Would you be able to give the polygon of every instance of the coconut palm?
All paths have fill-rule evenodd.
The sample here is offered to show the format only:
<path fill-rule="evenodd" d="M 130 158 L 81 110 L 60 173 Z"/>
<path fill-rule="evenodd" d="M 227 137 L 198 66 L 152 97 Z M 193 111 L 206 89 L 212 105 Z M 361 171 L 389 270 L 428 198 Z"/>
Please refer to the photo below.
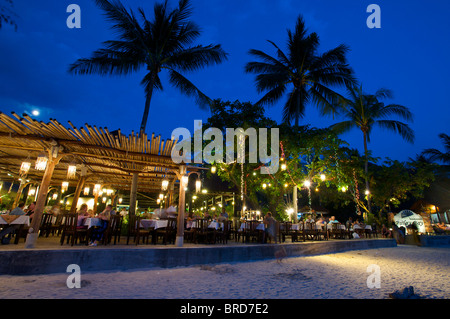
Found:
<path fill-rule="evenodd" d="M 354 83 L 353 72 L 347 63 L 346 54 L 349 48 L 342 44 L 322 54 L 318 54 L 319 36 L 313 32 L 308 35 L 303 18 L 300 14 L 296 22 L 295 31 L 288 30 L 287 53 L 283 52 L 274 42 L 268 41 L 275 49 L 277 54 L 276 58 L 262 51 L 253 49 L 248 53 L 261 61 L 259 62 L 248 62 L 245 67 L 245 72 L 256 74 L 256 86 L 259 93 L 266 92 L 257 104 L 271 105 L 277 102 L 286 94 L 288 98 L 283 109 L 283 122 L 290 123 L 294 120 L 297 127 L 299 121 L 304 115 L 306 104 L 310 102 L 315 104 L 323 114 L 333 113 L 336 100 L 339 95 L 329 87 L 337 85 L 350 85 Z"/>
<path fill-rule="evenodd" d="M 450 164 L 450 136 L 444 133 L 440 133 L 439 137 L 444 145 L 445 153 L 440 151 L 436 149 L 427 149 L 425 150 L 420 154 L 431 161 L 439 161 L 445 164 Z"/>
<path fill-rule="evenodd" d="M 163 3 L 155 3 L 154 8 L 154 16 L 152 20 L 148 20 L 143 8 L 138 9 L 139 20 L 132 10 L 127 11 L 119 1 L 95 0 L 96 4 L 103 10 L 107 20 L 113 23 L 112 29 L 117 32 L 118 39 L 103 42 L 103 48 L 94 51 L 91 58 L 79 59 L 69 67 L 69 72 L 76 74 L 99 74 L 103 76 L 116 75 L 126 75 L 138 71 L 145 66 L 147 72 L 141 82 L 145 89 L 146 101 L 140 129 L 145 132 L 153 90 L 164 90 L 159 75 L 162 70 L 167 70 L 169 77 L 169 82 L 186 95 L 195 98 L 200 107 L 207 108 L 212 101 L 181 73 L 200 69 L 214 64 L 218 64 L 226 60 L 227 55 L 219 45 L 192 45 L 195 39 L 199 38 L 200 32 L 198 26 L 189 19 L 192 12 L 190 0 L 180 0 L 176 9 L 169 10 L 167 0 Z"/>
<path fill-rule="evenodd" d="M 376 126 L 399 134 L 402 138 L 408 142 L 413 143 L 414 139 L 414 133 L 408 124 L 395 120 L 390 119 L 391 116 L 397 116 L 407 121 L 413 122 L 413 115 L 407 107 L 396 104 L 391 104 L 385 105 L 381 100 L 393 97 L 392 91 L 387 89 L 380 89 L 374 94 L 364 94 L 361 86 L 353 86 L 348 88 L 349 98 L 342 98 L 340 102 L 341 113 L 346 120 L 331 126 L 331 128 L 340 134 L 351 130 L 358 127 L 363 133 L 365 161 L 365 176 L 366 190 L 369 190 L 368 165 L 368 158 L 369 154 L 368 147 L 372 130 Z M 368 204 L 370 213 L 370 196 L 368 196 Z"/>

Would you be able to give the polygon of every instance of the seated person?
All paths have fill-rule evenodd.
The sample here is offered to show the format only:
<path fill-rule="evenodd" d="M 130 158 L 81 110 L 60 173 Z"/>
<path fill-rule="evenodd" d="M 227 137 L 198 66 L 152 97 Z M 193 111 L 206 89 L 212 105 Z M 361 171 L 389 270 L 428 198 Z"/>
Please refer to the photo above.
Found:
<path fill-rule="evenodd" d="M 21 225 L 17 224 L 15 225 L 8 225 L 1 230 L 0 235 L 0 239 L 2 243 L 2 244 L 7 242 L 4 239 L 4 237 L 14 232 L 19 229 Z M 24 215 L 26 214 L 24 210 L 23 209 L 25 205 L 25 203 L 20 203 L 17 207 L 10 212 L 9 215 L 19 216 Z"/>
<path fill-rule="evenodd" d="M 277 236 L 276 221 L 272 216 L 271 212 L 268 212 L 265 217 L 264 219 L 264 223 L 266 226 L 265 232 L 270 240 L 272 240 L 273 239 L 276 244 L 277 242 Z"/>
<path fill-rule="evenodd" d="M 391 231 L 387 228 L 385 224 L 383 224 L 382 227 L 381 231 L 381 235 L 385 238 L 390 238 L 391 236 Z"/>
<path fill-rule="evenodd" d="M 336 220 L 335 216 L 331 216 L 328 224 L 338 223 L 340 222 Z"/>
<path fill-rule="evenodd" d="M 101 226 L 97 227 L 94 227 L 91 234 L 91 241 L 89 245 L 90 246 L 97 246 L 98 242 L 102 240 L 103 238 L 104 233 L 106 230 L 111 217 L 111 213 L 112 207 L 111 205 L 108 205 L 102 213 L 101 213 L 97 216 L 101 221 Z"/>

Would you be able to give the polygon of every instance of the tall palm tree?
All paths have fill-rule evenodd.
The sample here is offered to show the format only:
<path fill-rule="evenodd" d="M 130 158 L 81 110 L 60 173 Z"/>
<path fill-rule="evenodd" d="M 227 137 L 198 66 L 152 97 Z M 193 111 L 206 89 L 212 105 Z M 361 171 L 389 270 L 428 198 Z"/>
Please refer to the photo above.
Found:
<path fill-rule="evenodd" d="M 294 120 L 297 127 L 300 118 L 304 117 L 306 104 L 311 101 L 319 108 L 322 114 L 335 113 L 336 100 L 339 95 L 329 87 L 337 85 L 350 85 L 355 83 L 352 70 L 347 63 L 346 54 L 349 48 L 342 44 L 322 54 L 317 53 L 320 41 L 318 35 L 313 32 L 308 35 L 303 17 L 300 15 L 297 19 L 294 31 L 288 30 L 287 53 L 283 52 L 274 42 L 268 41 L 275 48 L 277 55 L 276 59 L 263 51 L 252 49 L 248 53 L 262 61 L 246 63 L 245 72 L 256 74 L 256 86 L 259 93 L 266 92 L 264 96 L 259 100 L 257 104 L 271 105 L 277 102 L 286 94 L 288 98 L 283 109 L 283 121 L 290 124 Z"/>
<path fill-rule="evenodd" d="M 163 3 L 155 3 L 154 8 L 154 15 L 153 20 L 148 20 L 142 8 L 138 8 L 140 21 L 132 10 L 128 11 L 118 0 L 95 0 L 96 4 L 103 10 L 107 20 L 113 23 L 112 29 L 117 32 L 118 40 L 103 41 L 103 48 L 94 51 L 91 58 L 78 60 L 70 66 L 69 72 L 76 74 L 126 75 L 146 67 L 147 72 L 141 82 L 145 89 L 146 101 L 140 129 L 145 133 L 153 90 L 164 90 L 159 75 L 162 70 L 167 70 L 169 77 L 169 82 L 185 94 L 195 98 L 200 107 L 207 108 L 212 101 L 180 72 L 194 71 L 214 64 L 218 64 L 227 59 L 227 55 L 220 46 L 211 44 L 206 46 L 201 45 L 191 46 L 194 40 L 199 37 L 200 33 L 198 26 L 193 22 L 189 20 L 192 10 L 189 0 L 180 0 L 177 8 L 169 11 L 167 0 Z"/>
<path fill-rule="evenodd" d="M 347 63 L 346 54 L 349 48 L 343 44 L 322 54 L 318 54 L 319 38 L 315 32 L 308 34 L 303 17 L 299 14 L 294 31 L 288 30 L 287 53 L 283 52 L 274 42 L 268 41 L 275 49 L 277 54 L 276 58 L 260 50 L 250 49 L 249 54 L 262 61 L 246 63 L 245 72 L 256 74 L 256 86 L 259 93 L 267 92 L 257 103 L 263 105 L 272 105 L 277 102 L 286 94 L 288 98 L 283 108 L 283 119 L 284 123 L 291 123 L 294 119 L 295 127 L 298 128 L 300 118 L 304 117 L 307 102 L 315 103 L 323 115 L 335 112 L 334 107 L 339 96 L 330 86 L 339 85 L 352 85 L 355 81 L 352 70 Z M 294 216 L 296 221 L 297 211 L 297 185 L 293 187 Z M 295 169 L 298 163 L 295 162 Z"/>
<path fill-rule="evenodd" d="M 413 143 L 414 139 L 414 133 L 408 124 L 395 120 L 389 119 L 392 115 L 397 116 L 409 122 L 413 122 L 413 115 L 407 107 L 396 104 L 391 104 L 385 105 L 381 100 L 393 97 L 392 90 L 380 89 L 374 94 L 365 94 L 362 89 L 362 86 L 353 86 L 348 88 L 349 98 L 342 98 L 340 102 L 341 113 L 346 120 L 331 126 L 331 128 L 340 134 L 349 131 L 354 128 L 358 128 L 363 132 L 365 163 L 365 178 L 366 190 L 370 190 L 369 186 L 368 169 L 368 144 L 372 130 L 376 126 L 398 133 L 402 138 L 408 142 Z M 368 205 L 370 213 L 370 196 L 368 196 Z"/>
<path fill-rule="evenodd" d="M 421 154 L 431 161 L 440 161 L 445 164 L 450 164 L 450 136 L 444 133 L 440 133 L 439 137 L 444 145 L 445 152 L 442 152 L 436 149 L 428 149 L 424 150 Z"/>

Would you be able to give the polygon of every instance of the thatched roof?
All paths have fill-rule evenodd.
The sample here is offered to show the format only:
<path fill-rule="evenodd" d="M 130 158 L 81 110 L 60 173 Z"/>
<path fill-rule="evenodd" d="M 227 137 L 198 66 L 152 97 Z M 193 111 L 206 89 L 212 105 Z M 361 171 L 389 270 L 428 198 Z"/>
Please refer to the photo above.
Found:
<path fill-rule="evenodd" d="M 150 192 L 160 190 L 162 178 L 167 178 L 172 181 L 177 178 L 172 170 L 178 170 L 179 165 L 172 161 L 171 152 L 177 140 L 162 140 L 160 136 L 132 133 L 127 136 L 122 134 L 120 130 L 111 132 L 106 128 L 99 128 L 87 124 L 83 127 L 75 128 L 70 121 L 68 129 L 52 118 L 49 123 L 39 122 L 25 114 L 21 117 L 12 112 L 12 117 L 0 112 L 0 178 L 4 181 L 18 181 L 21 163 L 26 160 L 31 163 L 31 168 L 26 178 L 37 183 L 41 181 L 43 172 L 33 169 L 37 156 L 41 153 L 46 153 L 55 144 L 61 147 L 59 153 L 65 154 L 55 169 L 52 179 L 51 185 L 60 185 L 64 181 L 69 181 L 71 186 L 76 186 L 77 180 L 67 180 L 67 171 L 69 164 L 75 163 L 77 167 L 77 179 L 83 166 L 87 171 L 87 184 L 99 183 L 117 189 L 130 189 L 131 185 L 132 173 L 139 172 L 138 190 Z M 198 168 L 189 166 L 188 170 L 198 170 Z"/>

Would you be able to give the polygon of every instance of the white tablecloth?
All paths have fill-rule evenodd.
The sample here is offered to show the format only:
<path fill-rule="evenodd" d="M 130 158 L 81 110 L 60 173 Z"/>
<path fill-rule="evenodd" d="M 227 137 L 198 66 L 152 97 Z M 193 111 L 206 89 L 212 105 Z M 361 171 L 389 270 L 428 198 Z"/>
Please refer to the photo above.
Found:
<path fill-rule="evenodd" d="M 0 219 L 0 224 L 5 225 L 18 225 L 23 224 L 27 226 L 30 226 L 30 217 L 25 215 L 20 215 L 20 216 L 10 223 L 9 223 L 4 219 L 1 216 Z"/>
<path fill-rule="evenodd" d="M 208 226 L 208 228 L 213 228 L 217 230 L 220 228 L 223 228 L 223 223 L 215 222 L 217 221 L 212 221 Z"/>
<path fill-rule="evenodd" d="M 168 222 L 167 218 L 166 220 L 146 219 L 141 219 L 140 226 L 146 229 L 152 228 L 157 229 L 167 227 L 168 223 Z"/>
<path fill-rule="evenodd" d="M 370 230 L 372 230 L 372 227 L 369 225 L 365 225 L 365 229 Z M 358 225 L 354 225 L 354 230 L 359 229 L 363 229 Z"/>
<path fill-rule="evenodd" d="M 239 231 L 243 231 L 244 229 L 248 229 L 250 225 L 249 223 L 242 223 L 240 227 Z M 256 228 L 258 230 L 263 230 L 263 231 L 265 230 L 265 226 L 264 223 L 259 223 Z"/>
<path fill-rule="evenodd" d="M 98 227 L 102 225 L 101 219 L 99 218 L 86 218 L 84 221 L 84 225 L 88 227 L 88 229 L 92 227 L 98 226 L 96 227 Z"/>
<path fill-rule="evenodd" d="M 337 229 L 344 230 L 345 230 L 345 225 L 341 224 L 337 224 Z M 327 229 L 330 230 L 332 229 L 332 224 L 327 224 Z"/>

